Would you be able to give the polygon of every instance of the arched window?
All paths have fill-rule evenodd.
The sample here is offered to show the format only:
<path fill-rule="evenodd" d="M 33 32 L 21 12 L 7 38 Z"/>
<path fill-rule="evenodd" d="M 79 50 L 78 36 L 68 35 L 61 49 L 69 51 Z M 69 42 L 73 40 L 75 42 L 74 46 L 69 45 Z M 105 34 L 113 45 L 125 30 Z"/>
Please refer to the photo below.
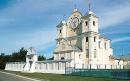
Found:
<path fill-rule="evenodd" d="M 94 58 L 96 58 L 96 49 L 94 49 Z"/>
<path fill-rule="evenodd" d="M 86 58 L 90 57 L 89 56 L 89 49 L 86 49 Z"/>
<path fill-rule="evenodd" d="M 104 48 L 107 49 L 107 43 L 105 41 L 104 46 Z"/>
<path fill-rule="evenodd" d="M 79 54 L 79 59 L 81 59 L 81 54 Z"/>
<path fill-rule="evenodd" d="M 88 37 L 86 37 L 86 42 L 88 42 Z"/>
<path fill-rule="evenodd" d="M 86 26 L 88 25 L 88 21 L 85 22 Z"/>
<path fill-rule="evenodd" d="M 60 30 L 60 34 L 62 32 L 61 28 Z"/>
<path fill-rule="evenodd" d="M 96 25 L 94 20 L 93 22 L 93 26 L 95 26 Z"/>
<path fill-rule="evenodd" d="M 99 41 L 98 46 L 99 44 L 99 48 L 101 48 L 101 41 Z"/>
<path fill-rule="evenodd" d="M 94 37 L 94 42 L 96 42 L 96 37 Z"/>

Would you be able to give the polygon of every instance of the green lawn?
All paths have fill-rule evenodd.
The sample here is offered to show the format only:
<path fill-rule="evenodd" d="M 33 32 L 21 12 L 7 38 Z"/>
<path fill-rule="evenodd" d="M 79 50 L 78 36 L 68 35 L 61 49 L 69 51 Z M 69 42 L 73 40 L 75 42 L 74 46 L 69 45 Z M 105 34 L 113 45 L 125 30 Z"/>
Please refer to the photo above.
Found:
<path fill-rule="evenodd" d="M 20 72 L 6 71 L 7 72 L 14 73 L 15 74 L 24 76 L 29 77 L 40 79 L 42 79 L 52 81 L 130 81 L 130 80 L 124 80 L 118 79 L 104 78 L 90 77 L 86 77 L 72 76 L 68 76 L 57 74 L 51 74 L 37 73 L 24 73 Z"/>

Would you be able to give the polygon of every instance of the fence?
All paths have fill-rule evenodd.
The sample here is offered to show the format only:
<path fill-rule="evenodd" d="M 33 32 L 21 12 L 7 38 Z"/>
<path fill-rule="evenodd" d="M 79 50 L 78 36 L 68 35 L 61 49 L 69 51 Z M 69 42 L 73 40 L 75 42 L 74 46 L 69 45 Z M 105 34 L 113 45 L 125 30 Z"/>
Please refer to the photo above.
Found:
<path fill-rule="evenodd" d="M 35 72 L 48 73 L 61 74 L 65 74 L 65 71 L 66 65 L 70 64 L 65 61 L 58 61 L 60 62 L 54 61 L 38 61 L 40 62 L 35 62 L 34 68 L 33 71 L 30 70 L 31 67 L 33 66 L 29 64 L 28 68 L 30 68 L 28 70 L 25 70 L 25 66 L 26 62 L 10 62 L 6 63 L 6 65 L 5 70 L 18 71 L 22 71 L 31 72 Z"/>
<path fill-rule="evenodd" d="M 6 63 L 6 65 L 5 70 L 18 71 L 23 71 L 23 70 L 25 63 L 26 62 L 10 62 Z"/>
<path fill-rule="evenodd" d="M 85 76 L 98 77 L 104 77 L 113 78 L 126 79 L 130 79 L 130 69 L 122 69 L 124 68 L 120 69 L 122 68 L 118 69 L 120 68 L 116 69 L 117 68 L 113 69 L 94 69 L 90 68 L 92 66 L 88 65 L 91 66 L 88 68 L 90 69 L 82 69 L 84 68 L 80 69 L 79 69 L 71 67 L 67 67 L 65 71 L 66 76 L 67 75 L 78 76 L 83 76 L 81 77 Z"/>
<path fill-rule="evenodd" d="M 120 65 L 122 64 L 118 65 L 114 65 L 102 64 L 75 64 L 75 68 L 80 69 L 128 69 L 129 68 L 130 70 L 130 66 L 126 65 Z"/>
<path fill-rule="evenodd" d="M 37 72 L 48 73 L 61 74 L 65 74 L 65 70 L 66 64 L 65 62 L 58 62 L 60 63 L 52 62 L 47 62 L 49 63 L 45 62 L 47 63 L 43 62 L 36 62 L 36 66 L 35 71 Z"/>

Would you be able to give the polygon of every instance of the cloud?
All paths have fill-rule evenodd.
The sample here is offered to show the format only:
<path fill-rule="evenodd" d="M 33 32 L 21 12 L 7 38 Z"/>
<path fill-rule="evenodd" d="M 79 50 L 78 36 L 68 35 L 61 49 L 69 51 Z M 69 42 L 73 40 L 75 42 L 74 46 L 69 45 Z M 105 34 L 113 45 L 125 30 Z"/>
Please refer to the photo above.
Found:
<path fill-rule="evenodd" d="M 46 30 L 38 30 L 34 32 L 30 32 L 27 34 L 26 32 L 23 36 L 22 34 L 22 37 L 19 37 L 18 40 L 14 41 L 14 45 L 16 45 L 18 47 L 22 47 L 22 46 L 27 48 L 31 46 L 36 48 L 37 50 L 41 50 L 42 49 L 43 50 L 47 48 L 49 46 L 51 45 L 49 44 L 53 44 L 51 43 L 56 41 L 54 39 L 56 38 L 56 34 L 55 30 L 51 29 L 48 30 L 50 31 Z"/>
<path fill-rule="evenodd" d="M 116 43 L 126 41 L 130 40 L 130 37 L 124 37 L 120 38 L 116 38 L 112 40 L 112 43 Z"/>
<path fill-rule="evenodd" d="M 101 18 L 100 16 L 100 29 L 104 29 L 105 28 L 110 27 L 121 24 L 122 23 L 129 19 L 130 19 L 130 4 L 128 3 L 123 3 L 125 4 L 120 4 L 117 6 L 113 6 L 108 9 L 106 8 L 107 9 L 100 13 Z"/>
<path fill-rule="evenodd" d="M 71 15 L 71 12 L 74 7 L 74 4 L 77 4 L 77 8 L 83 11 L 83 13 L 86 13 L 88 6 L 86 5 L 88 5 L 87 1 L 83 0 L 80 1 L 76 0 L 77 1 L 69 0 L 56 0 L 58 1 L 52 0 L 16 0 L 16 2 L 11 5 L 10 5 L 2 10 L 0 10 L 0 38 L 1 36 L 0 42 L 1 40 L 0 47 L 0 51 L 4 50 L 4 52 L 11 52 L 16 50 L 23 46 L 25 47 L 29 47 L 32 46 L 36 48 L 36 50 L 41 51 L 46 51 L 51 52 L 48 49 L 53 47 L 55 43 L 56 33 L 56 28 L 57 22 L 61 22 L 58 20 L 62 20 L 60 19 L 64 14 L 69 15 Z M 130 6 L 129 3 L 122 3 L 120 4 L 116 3 L 116 5 L 111 6 L 107 6 L 105 5 L 109 3 L 105 1 L 109 1 L 111 4 L 110 0 L 95 0 L 93 4 L 92 4 L 94 9 L 100 11 L 99 14 L 96 12 L 100 17 L 99 22 L 100 20 L 100 24 L 101 29 L 104 29 L 108 27 L 112 27 L 113 25 L 117 25 L 124 22 L 130 18 L 130 9 L 129 11 Z M 113 41 L 118 42 L 115 38 Z M 110 33 L 112 32 L 111 30 Z M 116 0 L 118 1 L 120 0 Z"/>

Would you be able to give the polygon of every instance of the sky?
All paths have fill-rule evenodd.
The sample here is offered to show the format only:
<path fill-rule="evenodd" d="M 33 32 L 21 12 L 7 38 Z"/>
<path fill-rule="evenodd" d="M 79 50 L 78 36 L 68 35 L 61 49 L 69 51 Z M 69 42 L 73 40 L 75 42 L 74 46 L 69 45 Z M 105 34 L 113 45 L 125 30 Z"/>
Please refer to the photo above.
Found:
<path fill-rule="evenodd" d="M 39 55 L 43 55 L 49 57 L 51 57 L 56 44 L 55 38 L 56 40 L 56 27 L 61 20 L 62 20 L 65 14 L 67 19 L 71 14 L 76 4 L 77 5 L 77 9 L 84 15 L 88 10 L 88 5 L 89 1 L 87 0 L 0 0 L 0 53 L 10 54 L 13 52 L 17 51 L 22 47 L 28 48 L 29 47 L 34 47 Z M 111 46 L 113 49 L 114 55 L 119 55 L 123 54 L 125 55 L 130 53 L 130 0 L 91 0 L 91 9 L 99 18 L 99 28 L 100 34 L 111 40 Z"/>

